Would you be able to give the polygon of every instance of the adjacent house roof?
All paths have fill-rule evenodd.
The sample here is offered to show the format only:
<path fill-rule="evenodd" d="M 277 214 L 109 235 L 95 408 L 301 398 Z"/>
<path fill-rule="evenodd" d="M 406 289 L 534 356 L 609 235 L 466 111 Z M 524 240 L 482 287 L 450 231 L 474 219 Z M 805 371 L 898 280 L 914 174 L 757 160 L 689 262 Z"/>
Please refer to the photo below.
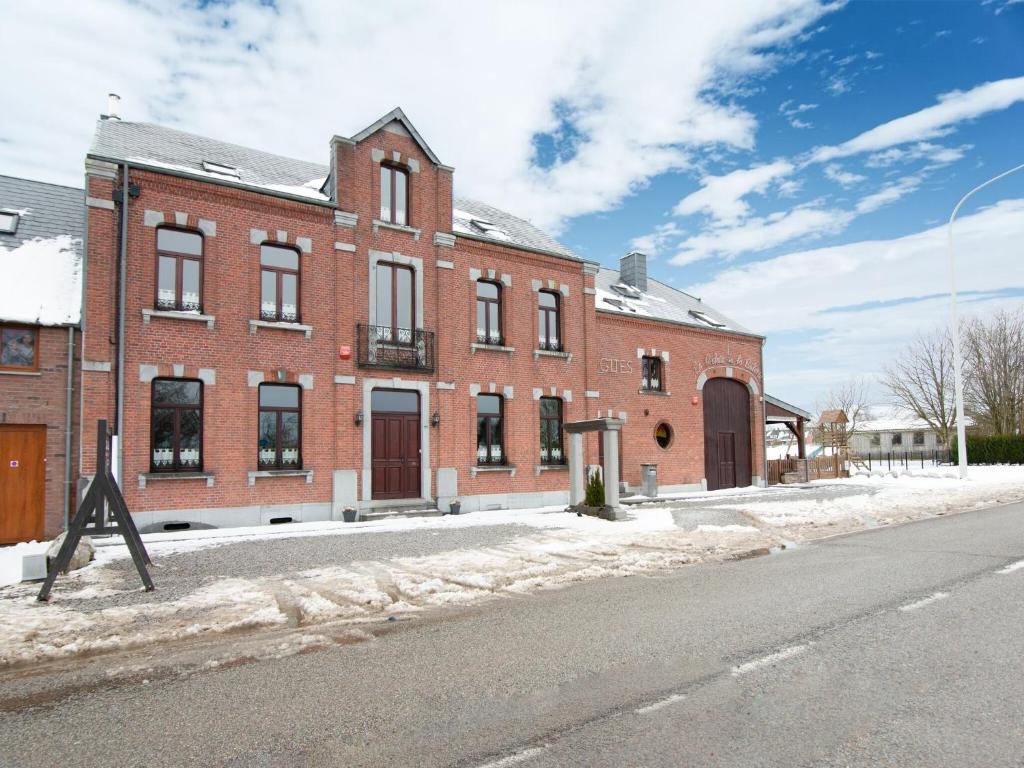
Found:
<path fill-rule="evenodd" d="M 79 189 L 0 175 L 0 210 L 18 213 L 15 233 L 0 233 L 0 320 L 45 325 L 77 325 L 81 315 L 82 249 L 84 222 L 84 191 Z"/>
<path fill-rule="evenodd" d="M 698 298 L 648 277 L 646 293 L 629 286 L 623 286 L 620 281 L 620 273 L 616 270 L 601 268 L 595 280 L 596 291 L 595 302 L 598 311 L 643 319 L 661 320 L 708 330 L 716 330 L 756 336 L 757 335 L 706 304 Z"/>
<path fill-rule="evenodd" d="M 924 420 L 912 413 L 894 406 L 886 404 L 878 404 L 867 407 L 868 418 L 857 424 L 857 432 L 879 432 L 932 431 L 932 427 Z M 965 416 L 965 424 L 973 427 L 973 420 Z"/>
<path fill-rule="evenodd" d="M 529 222 L 481 202 L 465 198 L 456 197 L 453 202 L 453 232 L 459 235 L 482 239 L 495 240 L 575 260 L 581 261 L 580 257 L 568 248 Z"/>

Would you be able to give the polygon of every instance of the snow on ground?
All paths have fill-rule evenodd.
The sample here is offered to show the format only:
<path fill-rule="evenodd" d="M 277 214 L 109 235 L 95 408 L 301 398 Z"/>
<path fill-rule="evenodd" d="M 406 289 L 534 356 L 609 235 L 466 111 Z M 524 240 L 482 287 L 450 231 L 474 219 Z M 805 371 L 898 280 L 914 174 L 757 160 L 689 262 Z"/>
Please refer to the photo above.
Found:
<path fill-rule="evenodd" d="M 859 473 L 848 479 L 816 481 L 803 486 L 812 489 L 834 488 L 842 490 L 842 495 L 814 494 L 803 499 L 789 495 L 776 501 L 762 495 L 746 504 L 744 500 L 715 506 L 744 513 L 766 526 L 778 529 L 795 538 L 812 538 L 920 518 L 953 513 L 991 504 L 1024 498 L 1024 467 L 1012 466 L 970 467 L 968 480 L 960 480 L 955 467 L 904 469 L 887 472 Z"/>
<path fill-rule="evenodd" d="M 395 532 L 436 532 L 440 529 L 515 524 L 524 532 L 493 546 L 476 545 L 427 555 L 331 563 L 311 569 L 241 579 L 226 573 L 177 598 L 124 600 L 125 582 L 112 565 L 129 554 L 123 544 L 100 540 L 95 563 L 58 580 L 51 604 L 36 603 L 37 583 L 0 589 L 0 666 L 141 646 L 244 629 L 279 627 L 314 627 L 328 622 L 354 625 L 441 607 L 472 605 L 504 595 L 518 595 L 609 576 L 663 573 L 687 564 L 724 559 L 782 544 L 1024 498 L 1024 467 L 978 467 L 962 482 L 951 469 L 864 474 L 847 479 L 818 481 L 805 485 L 677 495 L 675 500 L 629 507 L 629 519 L 618 523 L 577 516 L 555 508 L 474 513 L 456 516 L 382 520 L 351 524 L 326 522 L 267 527 L 153 534 L 143 536 L 153 560 L 246 541 Z M 688 531 L 682 522 L 698 520 Z"/>
<path fill-rule="evenodd" d="M 527 519 L 536 531 L 499 546 L 458 550 L 426 556 L 338 564 L 289 574 L 271 574 L 259 579 L 222 578 L 178 600 L 93 608 L 88 601 L 108 594 L 111 588 L 110 570 L 104 566 L 119 547 L 100 547 L 100 561 L 59 581 L 51 604 L 35 603 L 37 585 L 27 584 L 6 590 L 0 602 L 0 666 L 158 643 L 254 627 L 309 626 L 331 621 L 359 623 L 446 606 L 465 606 L 504 595 L 522 594 L 608 576 L 650 574 L 778 543 L 775 538 L 753 527 L 737 526 L 690 532 L 673 527 L 670 509 L 636 510 L 627 522 L 615 523 L 564 513 L 514 512 L 516 523 Z M 147 544 L 155 563 L 175 547 L 179 553 L 184 541 Z M 467 525 L 461 517 L 443 519 L 444 524 Z"/>
<path fill-rule="evenodd" d="M 20 583 L 23 575 L 23 556 L 28 555 L 34 555 L 45 552 L 49 546 L 49 542 L 33 542 L 21 543 L 7 547 L 0 547 L 0 588 Z"/>

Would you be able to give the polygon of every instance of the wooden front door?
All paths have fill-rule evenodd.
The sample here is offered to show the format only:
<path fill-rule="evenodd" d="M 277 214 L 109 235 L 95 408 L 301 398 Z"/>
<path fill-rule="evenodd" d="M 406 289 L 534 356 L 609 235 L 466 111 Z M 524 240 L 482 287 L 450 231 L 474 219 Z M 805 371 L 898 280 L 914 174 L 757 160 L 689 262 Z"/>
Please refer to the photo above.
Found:
<path fill-rule="evenodd" d="M 44 534 L 46 433 L 46 425 L 0 425 L 0 545 L 42 539 Z"/>
<path fill-rule="evenodd" d="M 371 415 L 372 499 L 415 499 L 421 497 L 420 476 L 420 417 L 417 393 L 392 390 L 374 390 L 371 396 Z"/>
<path fill-rule="evenodd" d="M 740 382 L 725 378 L 712 378 L 706 382 L 703 391 L 705 467 L 705 476 L 709 490 L 749 486 L 752 481 L 752 466 L 750 404 L 750 396 L 747 387 Z"/>

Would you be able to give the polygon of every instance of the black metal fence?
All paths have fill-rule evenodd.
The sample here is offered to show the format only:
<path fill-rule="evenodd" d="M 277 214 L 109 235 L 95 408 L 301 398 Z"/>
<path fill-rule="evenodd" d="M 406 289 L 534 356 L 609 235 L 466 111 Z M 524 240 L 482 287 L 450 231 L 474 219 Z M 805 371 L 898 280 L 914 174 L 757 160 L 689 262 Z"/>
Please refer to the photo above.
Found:
<path fill-rule="evenodd" d="M 419 329 L 392 328 L 388 326 L 378 326 L 357 324 L 357 364 L 361 367 L 410 370 L 432 372 L 435 367 L 435 333 Z"/>
<path fill-rule="evenodd" d="M 864 453 L 860 453 L 853 457 L 854 462 L 861 462 L 867 466 L 869 470 L 876 468 L 888 470 L 895 468 L 921 468 L 951 464 L 952 458 L 950 449 L 945 448 L 930 450 L 880 451 L 871 451 Z"/>

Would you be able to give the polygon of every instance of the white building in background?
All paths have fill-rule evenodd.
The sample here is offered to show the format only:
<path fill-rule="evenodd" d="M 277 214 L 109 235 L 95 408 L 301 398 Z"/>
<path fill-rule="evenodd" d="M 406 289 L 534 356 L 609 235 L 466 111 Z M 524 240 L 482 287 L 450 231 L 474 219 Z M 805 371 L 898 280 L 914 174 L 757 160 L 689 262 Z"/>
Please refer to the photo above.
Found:
<path fill-rule="evenodd" d="M 941 441 L 936 432 L 923 420 L 910 413 L 887 404 L 869 406 L 868 411 L 869 418 L 857 424 L 856 431 L 849 439 L 850 451 L 858 455 L 864 455 L 890 452 L 947 450 L 948 446 Z"/>

